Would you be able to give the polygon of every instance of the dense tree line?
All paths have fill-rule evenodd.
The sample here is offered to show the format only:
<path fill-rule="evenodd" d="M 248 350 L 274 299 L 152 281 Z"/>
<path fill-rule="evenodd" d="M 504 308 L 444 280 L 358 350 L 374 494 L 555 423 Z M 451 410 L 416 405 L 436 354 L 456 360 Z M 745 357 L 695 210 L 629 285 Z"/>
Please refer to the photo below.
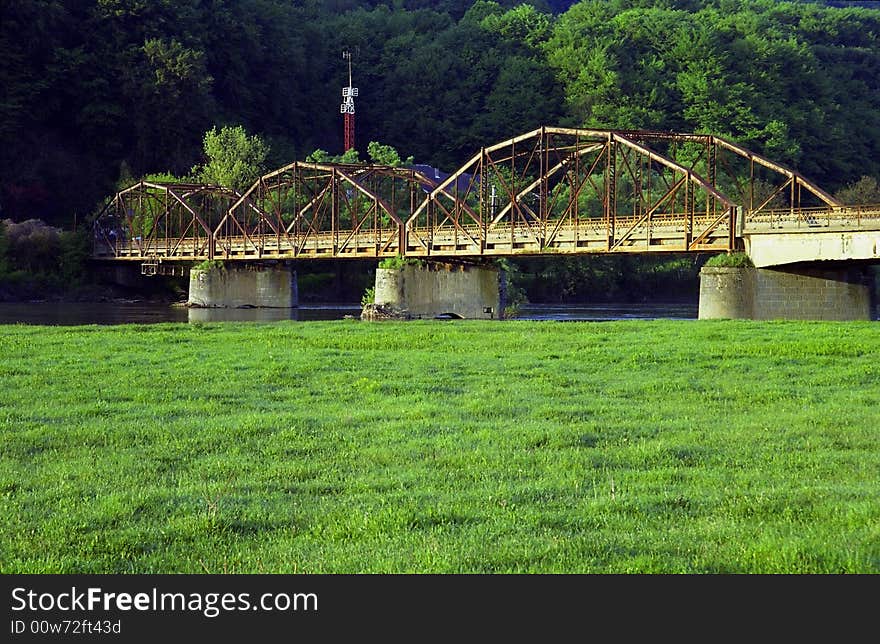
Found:
<path fill-rule="evenodd" d="M 880 46 L 880 11 L 850 5 L 762 0 L 589 0 L 575 4 L 554 0 L 535 0 L 531 5 L 481 0 L 304 0 L 95 0 L 72 3 L 55 0 L 19 0 L 3 4 L 0 37 L 0 139 L 0 216 L 17 221 L 38 217 L 64 227 L 86 214 L 123 179 L 162 171 L 180 175 L 202 162 L 203 135 L 216 125 L 240 125 L 268 142 L 268 165 L 300 159 L 317 148 L 341 153 L 341 123 L 337 103 L 348 72 L 340 55 L 344 48 L 354 52 L 355 82 L 362 90 L 358 102 L 358 145 L 379 140 L 422 162 L 453 169 L 478 147 L 543 124 L 633 128 L 700 130 L 723 134 L 794 166 L 832 191 L 866 176 L 880 177 Z"/>
<path fill-rule="evenodd" d="M 243 0 L 18 0 L 0 4 L 0 219 L 12 223 L 40 219 L 51 227 L 69 228 L 92 213 L 105 197 L 136 177 L 169 175 L 246 182 L 253 177 L 216 162 L 232 144 L 244 145 L 266 169 L 321 152 L 329 158 L 342 154 L 340 88 L 348 82 L 342 50 L 353 51 L 357 106 L 357 145 L 363 159 L 369 142 L 381 141 L 393 154 L 452 170 L 479 148 L 544 124 L 609 128 L 677 129 L 721 134 L 799 169 L 825 188 L 854 200 L 877 200 L 880 167 L 880 12 L 869 3 L 748 0 L 530 0 Z M 599 277 L 632 291 L 625 275 L 629 259 L 605 258 L 588 265 L 579 260 L 522 265 L 524 284 L 556 279 L 574 296 Z M 0 245 L 6 271 L 17 267 L 13 249 L 22 230 L 11 230 Z M 235 141 L 223 141 L 224 125 L 237 127 Z M 657 265 L 667 278 L 685 264 Z"/>

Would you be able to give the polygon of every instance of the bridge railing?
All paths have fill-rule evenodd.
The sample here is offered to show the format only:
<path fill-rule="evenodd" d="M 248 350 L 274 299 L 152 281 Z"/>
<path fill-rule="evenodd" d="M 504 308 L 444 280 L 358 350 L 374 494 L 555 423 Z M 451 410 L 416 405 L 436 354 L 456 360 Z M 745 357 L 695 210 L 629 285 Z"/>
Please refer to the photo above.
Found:
<path fill-rule="evenodd" d="M 767 230 L 779 230 L 848 229 L 875 228 L 880 227 L 880 205 L 854 205 L 850 206 L 831 206 L 791 209 L 792 208 L 766 209 L 756 212 L 745 212 L 744 217 L 744 232 L 759 232 Z"/>

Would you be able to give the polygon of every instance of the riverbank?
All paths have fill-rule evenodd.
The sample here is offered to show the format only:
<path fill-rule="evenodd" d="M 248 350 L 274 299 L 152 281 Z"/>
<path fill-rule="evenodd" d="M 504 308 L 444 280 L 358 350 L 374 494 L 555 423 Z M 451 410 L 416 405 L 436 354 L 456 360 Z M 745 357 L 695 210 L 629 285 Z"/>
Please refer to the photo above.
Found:
<path fill-rule="evenodd" d="M 336 321 L 305 324 L 166 324 L 107 327 L 5 327 L 0 335 L 3 447 L 0 453 L 0 543 L 3 573 L 397 572 L 778 573 L 880 573 L 876 521 L 880 511 L 876 441 L 879 326 L 869 323 L 646 321 L 552 324 L 537 322 L 420 321 L 376 324 Z"/>

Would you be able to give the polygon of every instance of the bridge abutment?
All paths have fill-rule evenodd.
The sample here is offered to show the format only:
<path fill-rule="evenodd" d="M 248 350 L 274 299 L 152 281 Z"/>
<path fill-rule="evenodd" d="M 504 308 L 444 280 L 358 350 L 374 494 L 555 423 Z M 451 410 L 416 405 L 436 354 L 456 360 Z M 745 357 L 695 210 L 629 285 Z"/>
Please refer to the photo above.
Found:
<path fill-rule="evenodd" d="M 249 263 L 245 265 L 234 264 L 225 266 L 218 265 L 207 268 L 193 268 L 190 272 L 188 306 L 208 308 L 292 308 L 298 306 L 298 293 L 296 272 L 286 264 Z"/>
<path fill-rule="evenodd" d="M 873 273 L 865 267 L 837 267 L 799 266 L 784 269 L 741 267 L 703 267 L 700 274 L 699 319 L 748 319 L 763 320 L 778 319 L 801 320 L 874 320 L 874 292 Z"/>
<path fill-rule="evenodd" d="M 397 268 L 377 268 L 375 282 L 375 303 L 400 311 L 404 311 L 412 318 L 433 318 L 446 315 L 468 319 L 499 319 L 503 317 L 504 305 L 502 283 L 504 274 L 497 267 L 460 263 L 422 261 Z"/>

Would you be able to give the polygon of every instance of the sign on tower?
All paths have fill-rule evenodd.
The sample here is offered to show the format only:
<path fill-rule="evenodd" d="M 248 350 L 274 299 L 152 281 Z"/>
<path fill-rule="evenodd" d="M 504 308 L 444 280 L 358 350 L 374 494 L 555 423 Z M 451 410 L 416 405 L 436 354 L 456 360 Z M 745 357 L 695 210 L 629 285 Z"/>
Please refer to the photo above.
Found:
<path fill-rule="evenodd" d="M 355 147 L 354 137 L 355 135 L 355 110 L 354 97 L 358 96 L 358 88 L 352 86 L 352 76 L 351 53 L 348 51 L 343 51 L 343 59 L 348 60 L 349 78 L 348 86 L 342 88 L 343 101 L 340 107 L 340 112 L 344 117 L 344 150 L 347 151 Z"/>

